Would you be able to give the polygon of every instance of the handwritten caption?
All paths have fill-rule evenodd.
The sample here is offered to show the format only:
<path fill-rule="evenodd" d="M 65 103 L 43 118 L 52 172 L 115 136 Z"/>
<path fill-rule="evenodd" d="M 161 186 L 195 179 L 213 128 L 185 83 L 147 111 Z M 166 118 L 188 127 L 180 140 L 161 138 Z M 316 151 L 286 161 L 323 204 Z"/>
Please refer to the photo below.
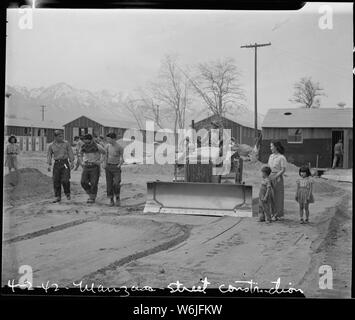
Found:
<path fill-rule="evenodd" d="M 11 288 L 12 292 L 15 292 L 17 288 L 31 290 L 38 288 L 44 290 L 45 293 L 53 292 L 57 292 L 62 289 L 78 289 L 82 293 L 90 293 L 94 294 L 105 293 L 115 293 L 122 297 L 128 297 L 134 292 L 155 292 L 157 289 L 150 286 L 133 286 L 129 287 L 125 286 L 115 287 L 106 287 L 100 284 L 91 283 L 89 284 L 84 284 L 83 281 L 77 282 L 72 282 L 71 286 L 65 286 L 63 287 L 56 283 L 48 281 L 38 286 L 33 286 L 31 282 L 27 281 L 20 283 L 14 281 L 16 280 L 8 280 L 8 287 Z M 280 294 L 304 293 L 301 289 L 294 288 L 290 282 L 288 288 L 281 287 L 281 278 L 279 278 L 275 281 L 271 281 L 272 286 L 269 288 L 259 288 L 258 283 L 252 280 L 246 281 L 234 281 L 234 284 L 222 284 L 218 286 L 218 290 L 222 294 L 237 292 L 253 293 Z M 187 287 L 178 280 L 175 282 L 169 283 L 165 289 L 169 289 L 169 294 L 182 293 L 201 293 L 206 294 L 206 291 L 211 283 L 208 280 L 206 276 L 205 278 L 200 280 L 201 285 L 193 286 L 191 288 Z"/>

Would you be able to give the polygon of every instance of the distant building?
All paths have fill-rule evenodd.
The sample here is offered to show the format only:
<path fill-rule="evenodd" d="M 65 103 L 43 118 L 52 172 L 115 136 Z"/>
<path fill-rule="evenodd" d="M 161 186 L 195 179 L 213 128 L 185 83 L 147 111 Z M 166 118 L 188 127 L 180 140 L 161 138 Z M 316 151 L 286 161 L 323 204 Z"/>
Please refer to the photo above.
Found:
<path fill-rule="evenodd" d="M 44 151 L 47 144 L 53 141 L 54 137 L 54 131 L 58 129 L 64 130 L 64 128 L 58 124 L 52 121 L 34 121 L 25 119 L 11 118 L 5 118 L 5 128 L 4 132 L 5 142 L 7 142 L 8 137 L 12 135 L 16 136 L 19 144 L 22 151 Z"/>
<path fill-rule="evenodd" d="M 105 136 L 110 132 L 115 132 L 119 140 L 123 137 L 124 133 L 127 129 L 134 129 L 138 130 L 137 125 L 133 122 L 121 120 L 109 119 L 104 119 L 96 118 L 93 120 L 88 117 L 83 115 L 69 122 L 64 125 L 65 139 L 72 143 L 75 136 L 79 136 L 87 134 L 91 134 L 95 136 Z"/>
<path fill-rule="evenodd" d="M 252 146 L 255 144 L 255 135 L 253 114 L 249 113 L 247 114 L 242 112 L 239 114 L 226 113 L 222 118 L 223 124 L 223 128 L 231 130 L 231 137 L 235 137 L 235 142 L 239 144 L 246 144 Z M 205 113 L 201 113 L 194 121 L 194 126 L 196 131 L 197 131 L 203 128 L 209 130 L 213 122 L 217 121 L 217 116 L 213 115 L 206 115 Z M 259 114 L 258 121 L 258 135 L 262 134 L 261 133 L 261 123 L 262 119 Z"/>
<path fill-rule="evenodd" d="M 267 162 L 270 152 L 270 143 L 274 140 L 279 140 L 284 145 L 286 152 L 286 157 L 288 161 L 298 166 L 311 164 L 312 167 L 327 168 L 331 168 L 334 151 L 334 146 L 341 138 L 343 141 L 344 151 L 343 168 L 352 168 L 353 154 L 353 108 L 292 108 L 288 109 L 270 109 L 266 115 L 262 125 L 262 140 L 260 150 L 260 161 Z"/>

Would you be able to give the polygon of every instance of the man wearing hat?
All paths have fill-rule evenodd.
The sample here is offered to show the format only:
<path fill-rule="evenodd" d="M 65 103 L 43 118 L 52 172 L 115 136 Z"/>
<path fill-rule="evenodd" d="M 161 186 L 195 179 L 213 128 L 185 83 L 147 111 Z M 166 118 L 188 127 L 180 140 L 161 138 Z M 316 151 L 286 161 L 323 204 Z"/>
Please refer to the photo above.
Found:
<path fill-rule="evenodd" d="M 70 170 L 74 168 L 74 154 L 71 145 L 66 141 L 64 141 L 63 132 L 60 130 L 54 130 L 54 142 L 49 145 L 47 155 L 48 171 L 51 171 L 52 159 L 54 159 L 53 174 L 53 182 L 55 197 L 54 203 L 61 201 L 61 188 L 63 185 L 64 192 L 68 200 L 70 200 Z"/>
<path fill-rule="evenodd" d="M 93 138 L 92 134 L 86 134 L 83 138 L 84 143 L 81 147 L 79 156 L 83 167 L 81 179 L 81 185 L 86 192 L 90 196 L 86 203 L 94 203 L 96 199 L 100 174 L 101 156 L 105 154 L 105 149 L 101 145 L 96 143 Z"/>
<path fill-rule="evenodd" d="M 104 165 L 106 176 L 107 195 L 110 200 L 110 206 L 115 206 L 114 197 L 116 200 L 116 206 L 120 206 L 120 194 L 121 172 L 121 166 L 123 163 L 123 148 L 117 142 L 117 137 L 115 133 L 109 133 L 106 135 L 108 144 L 105 146 L 106 154 Z"/>

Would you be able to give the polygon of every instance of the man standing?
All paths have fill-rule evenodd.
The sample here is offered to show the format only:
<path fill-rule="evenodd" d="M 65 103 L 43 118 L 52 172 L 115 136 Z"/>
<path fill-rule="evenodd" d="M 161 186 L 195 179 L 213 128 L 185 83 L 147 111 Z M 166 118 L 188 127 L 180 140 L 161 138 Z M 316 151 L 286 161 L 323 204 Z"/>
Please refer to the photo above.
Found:
<path fill-rule="evenodd" d="M 115 133 L 109 133 L 106 135 L 108 144 L 105 146 L 106 154 L 104 165 L 106 175 L 107 195 L 110 200 L 110 206 L 115 206 L 114 197 L 116 200 L 116 206 L 120 206 L 120 195 L 121 173 L 121 166 L 123 163 L 123 148 L 117 142 L 117 137 Z"/>
<path fill-rule="evenodd" d="M 100 174 L 101 156 L 105 154 L 105 149 L 100 145 L 95 142 L 91 134 L 86 134 L 83 138 L 84 143 L 81 148 L 79 157 L 83 167 L 81 179 L 81 185 L 86 192 L 90 196 L 86 203 L 94 203 L 96 199 Z"/>
<path fill-rule="evenodd" d="M 335 144 L 334 149 L 334 156 L 332 169 L 335 169 L 337 165 L 338 164 L 342 164 L 343 152 L 343 146 L 342 141 L 340 138 L 339 141 Z"/>
<path fill-rule="evenodd" d="M 81 166 L 82 166 L 80 160 L 80 152 L 81 146 L 85 143 L 83 142 L 83 138 L 81 135 L 80 137 L 76 136 L 74 139 L 75 143 L 75 154 L 77 159 L 75 166 L 74 171 L 77 171 L 80 165 Z"/>
<path fill-rule="evenodd" d="M 63 133 L 59 130 L 55 130 L 54 135 L 54 142 L 49 145 L 47 155 L 48 166 L 48 171 L 51 171 L 52 157 L 54 158 L 53 175 L 53 182 L 55 197 L 54 203 L 61 201 L 61 188 L 63 185 L 64 192 L 68 200 L 70 200 L 70 171 L 74 166 L 74 156 L 72 148 L 70 144 L 66 141 L 64 141 Z"/>

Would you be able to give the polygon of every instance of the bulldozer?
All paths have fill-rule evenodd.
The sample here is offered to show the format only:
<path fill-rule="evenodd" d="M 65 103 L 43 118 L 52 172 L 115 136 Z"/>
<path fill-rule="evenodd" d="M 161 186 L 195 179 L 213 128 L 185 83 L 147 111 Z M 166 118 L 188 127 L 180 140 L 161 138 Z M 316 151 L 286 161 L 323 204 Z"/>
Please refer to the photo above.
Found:
<path fill-rule="evenodd" d="M 225 172 L 215 169 L 223 167 L 224 163 L 215 165 L 211 160 L 207 163 L 202 161 L 204 150 L 200 147 L 197 153 L 198 159 L 187 158 L 185 165 L 175 162 L 174 177 L 173 181 L 155 181 L 147 182 L 147 198 L 144 210 L 144 213 L 188 214 L 193 215 L 223 216 L 246 217 L 252 217 L 252 186 L 246 185 L 243 181 L 243 160 L 234 149 L 228 156 L 230 157 L 230 169 Z M 213 148 L 209 148 L 205 151 L 210 155 Z"/>

